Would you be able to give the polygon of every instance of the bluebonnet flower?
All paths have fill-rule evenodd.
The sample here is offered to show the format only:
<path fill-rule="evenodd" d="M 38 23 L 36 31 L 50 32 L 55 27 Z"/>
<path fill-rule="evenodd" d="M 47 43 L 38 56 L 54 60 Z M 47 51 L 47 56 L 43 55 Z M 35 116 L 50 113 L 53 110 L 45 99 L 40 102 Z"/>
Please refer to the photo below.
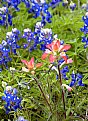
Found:
<path fill-rule="evenodd" d="M 42 20 L 43 21 L 41 21 L 44 26 L 46 24 L 46 22 L 51 23 L 50 17 L 51 19 L 52 17 L 49 11 L 48 10 L 49 7 L 47 3 L 43 0 L 32 0 L 32 6 L 28 12 L 30 13 L 34 13 L 34 16 L 32 17 L 36 18 L 40 16 L 41 16 Z"/>
<path fill-rule="evenodd" d="M 2 71 L 3 67 L 9 68 L 8 67 L 8 61 L 9 63 L 12 59 L 10 57 L 11 52 L 12 53 L 17 54 L 16 50 L 21 47 L 16 43 L 21 39 L 19 38 L 20 32 L 20 31 L 16 29 L 18 28 L 14 28 L 14 30 L 13 28 L 11 32 L 7 32 L 6 36 L 6 40 L 3 40 L 1 44 L 0 45 L 0 71 Z"/>
<path fill-rule="evenodd" d="M 21 0 L 4 0 L 8 5 L 9 8 L 10 6 L 14 8 L 18 11 L 20 10 L 18 7 L 19 3 L 20 5 Z"/>
<path fill-rule="evenodd" d="M 84 34 L 87 34 L 88 32 L 88 11 L 85 15 L 85 16 L 82 17 L 82 19 L 84 22 L 84 27 L 80 29 L 83 33 L 84 31 Z"/>
<path fill-rule="evenodd" d="M 50 20 L 52 17 L 49 11 L 48 10 L 49 7 L 45 0 L 29 0 L 31 1 L 27 0 L 4 0 L 8 5 L 8 7 L 12 6 L 10 7 L 15 8 L 16 12 L 17 11 L 21 10 L 18 8 L 18 6 L 21 2 L 25 2 L 23 3 L 27 6 L 25 7 L 29 9 L 28 12 L 28 13 L 32 13 L 35 15 L 32 17 L 36 18 L 40 16 L 41 16 L 42 20 L 42 24 L 44 25 L 47 23 L 45 22 L 51 23 L 51 20 Z M 8 14 L 8 17 L 10 22 L 9 23 L 11 24 L 10 18 L 11 18 L 10 14 Z"/>
<path fill-rule="evenodd" d="M 53 34 L 51 29 L 45 28 L 47 29 L 41 29 L 40 33 L 39 34 L 39 43 L 43 43 L 41 45 L 41 50 L 43 50 L 43 52 L 46 48 L 46 45 L 51 43 L 53 41 L 53 37 L 52 34 Z"/>
<path fill-rule="evenodd" d="M 33 31 L 32 33 L 31 29 L 27 28 L 28 29 L 24 29 L 24 33 L 22 37 L 23 37 L 24 39 L 25 37 L 29 44 L 31 41 L 32 39 L 33 41 L 33 35 L 34 37 Z"/>
<path fill-rule="evenodd" d="M 58 62 L 60 66 L 63 62 L 64 63 L 65 60 L 63 58 L 59 60 L 58 61 Z"/>
<path fill-rule="evenodd" d="M 37 22 L 35 26 L 35 29 L 33 33 L 29 28 L 25 29 L 24 30 L 23 36 L 22 37 L 26 39 L 27 43 L 24 43 L 23 47 L 24 45 L 24 49 L 25 48 L 29 47 L 29 51 L 31 51 L 37 48 L 37 45 L 40 45 L 40 49 L 44 51 L 46 49 L 46 45 L 51 43 L 53 40 L 53 35 L 51 34 L 53 34 L 51 29 L 45 28 L 47 29 L 43 29 L 43 25 L 42 22 Z"/>
<path fill-rule="evenodd" d="M 11 59 L 9 56 L 10 50 L 7 45 L 7 42 L 4 40 L 3 40 L 1 45 L 0 43 L 0 70 L 1 72 L 4 65 L 7 69 L 8 67 L 8 62 L 12 60 Z"/>
<path fill-rule="evenodd" d="M 68 58 L 67 54 L 66 57 L 66 61 L 65 58 L 60 58 L 62 59 L 58 60 L 58 64 L 59 64 L 61 68 L 63 66 L 61 65 L 72 63 L 73 62 L 72 58 Z"/>
<path fill-rule="evenodd" d="M 29 0 L 20 0 L 25 3 L 26 7 L 26 8 L 30 8 L 30 4 L 31 4 Z"/>
<path fill-rule="evenodd" d="M 68 78 L 66 74 L 69 72 L 68 66 L 66 66 L 61 69 L 62 78 L 66 80 L 68 80 Z"/>
<path fill-rule="evenodd" d="M 47 28 L 44 29 L 42 28 L 39 34 L 39 39 L 40 43 L 44 38 L 46 41 L 45 40 L 46 44 L 49 44 L 48 41 L 49 39 L 51 41 L 50 44 L 52 42 L 52 31 L 51 29 Z M 46 39 L 47 39 L 48 40 L 46 40 Z"/>
<path fill-rule="evenodd" d="M 37 43 L 35 47 L 36 40 L 35 37 L 34 32 L 30 31 L 32 30 L 28 28 L 23 30 L 25 31 L 24 32 L 22 38 L 25 38 L 27 42 L 25 43 L 23 43 L 23 47 L 25 48 L 29 47 L 29 51 L 35 50 L 33 49 L 35 49 L 37 45 Z M 32 41 L 32 45 L 31 43 Z M 32 49 L 33 50 L 31 50 L 31 49 Z"/>
<path fill-rule="evenodd" d="M 67 6 L 68 5 L 68 1 L 66 0 L 64 0 L 62 4 L 62 6 Z"/>
<path fill-rule="evenodd" d="M 61 69 L 62 78 L 66 80 L 68 80 L 67 74 L 69 71 L 68 66 L 66 66 Z M 56 79 L 60 78 L 58 77 L 60 76 L 56 75 Z"/>
<path fill-rule="evenodd" d="M 7 28 L 8 25 L 12 25 L 12 15 L 9 14 L 8 8 L 3 6 L 4 7 L 0 8 L 0 19 L 1 17 L 0 21 L 0 25 L 5 25 Z"/>
<path fill-rule="evenodd" d="M 36 34 L 40 33 L 42 28 L 43 28 L 44 25 L 40 22 L 40 21 L 36 23 L 34 33 Z"/>
<path fill-rule="evenodd" d="M 88 37 L 83 36 L 82 38 L 82 42 L 85 43 L 84 48 L 87 48 L 88 46 Z"/>
<path fill-rule="evenodd" d="M 21 105 L 22 98 L 19 98 L 17 95 L 18 91 L 17 93 L 17 89 L 10 87 L 12 86 L 7 86 L 5 91 L 4 92 L 5 96 L 2 96 L 2 100 L 6 102 L 6 104 L 4 106 L 6 110 L 7 115 L 9 112 L 14 110 L 15 112 L 18 108 L 21 109 L 22 108 Z"/>
<path fill-rule="evenodd" d="M 88 11 L 85 16 L 82 17 L 82 19 L 84 22 L 84 27 L 80 29 L 83 33 L 84 31 L 84 36 L 82 38 L 82 42 L 85 42 L 84 48 L 87 48 L 88 46 L 88 36 L 87 38 L 88 30 Z"/>
<path fill-rule="evenodd" d="M 21 31 L 17 30 L 17 28 L 14 28 L 14 30 L 13 28 L 11 32 L 7 32 L 6 36 L 6 40 L 9 47 L 10 47 L 10 51 L 14 53 L 15 54 L 17 54 L 16 51 L 17 48 L 21 48 L 20 47 L 17 43 L 18 42 L 20 38 L 19 37 L 20 32 Z"/>
<path fill-rule="evenodd" d="M 64 44 L 64 40 L 61 40 L 60 43 L 62 46 Z"/>
<path fill-rule="evenodd" d="M 70 4 L 70 5 L 67 3 L 69 3 L 68 0 L 63 0 L 62 5 L 62 6 L 67 7 L 68 7 L 68 5 L 70 6 L 69 7 L 73 12 L 76 7 L 76 4 L 71 1 Z"/>
<path fill-rule="evenodd" d="M 83 4 L 81 7 L 81 8 L 86 10 L 87 12 L 88 10 L 88 4 Z"/>
<path fill-rule="evenodd" d="M 85 86 L 85 84 L 83 84 L 82 79 L 83 78 L 81 74 L 77 73 L 76 75 L 74 72 L 71 74 L 71 81 L 69 85 L 71 87 L 75 86 L 73 85 L 78 86 Z M 66 74 L 69 72 L 68 66 L 64 66 L 66 67 L 62 68 L 61 72 L 62 76 L 63 79 L 68 80 L 69 79 Z M 58 77 L 60 76 L 56 75 L 56 79 L 60 78 Z"/>
<path fill-rule="evenodd" d="M 70 8 L 73 12 L 76 7 L 76 4 L 71 1 L 70 6 Z"/>
<path fill-rule="evenodd" d="M 78 86 L 85 86 L 82 82 L 82 75 L 78 73 L 76 74 L 73 72 L 71 76 L 71 78 L 72 78 L 70 83 L 69 86 L 71 87 L 75 85 Z"/>
<path fill-rule="evenodd" d="M 52 0 L 49 4 L 50 7 L 54 8 L 59 5 L 60 2 L 62 2 L 62 0 Z"/>
<path fill-rule="evenodd" d="M 17 120 L 15 121 L 28 121 L 26 118 L 25 120 L 23 116 L 19 116 Z"/>

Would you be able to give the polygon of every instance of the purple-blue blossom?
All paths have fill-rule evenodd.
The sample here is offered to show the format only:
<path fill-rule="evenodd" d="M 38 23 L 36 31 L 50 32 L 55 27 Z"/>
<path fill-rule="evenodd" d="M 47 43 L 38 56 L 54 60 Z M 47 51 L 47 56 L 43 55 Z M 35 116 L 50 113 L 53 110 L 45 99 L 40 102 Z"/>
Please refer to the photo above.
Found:
<path fill-rule="evenodd" d="M 84 46 L 84 48 L 87 48 L 88 46 L 88 37 L 83 36 L 82 38 L 82 42 L 85 43 Z"/>
<path fill-rule="evenodd" d="M 68 5 L 68 1 L 66 0 L 64 0 L 62 4 L 62 6 L 67 6 Z"/>
<path fill-rule="evenodd" d="M 86 10 L 87 12 L 88 10 L 88 4 L 83 4 L 81 7 L 81 8 Z"/>
<path fill-rule="evenodd" d="M 32 5 L 31 3 L 32 7 L 28 10 L 30 11 L 27 12 L 32 13 L 35 15 L 32 17 L 36 18 L 40 16 L 41 16 L 42 20 L 41 21 L 44 26 L 46 24 L 46 22 L 51 23 L 51 20 L 52 16 L 48 10 L 49 7 L 47 3 L 45 3 L 47 2 L 43 0 L 37 1 L 39 0 L 32 0 Z"/>
<path fill-rule="evenodd" d="M 41 32 L 41 29 L 45 26 L 41 23 L 43 22 L 41 22 L 40 21 L 36 23 L 34 32 L 36 33 L 34 34 L 37 34 Z"/>
<path fill-rule="evenodd" d="M 3 0 L 7 3 L 5 4 L 8 4 L 8 8 L 11 7 L 9 8 L 13 8 L 17 11 L 21 10 L 18 8 L 20 7 L 18 7 L 21 2 L 23 2 L 26 6 L 27 10 L 28 8 L 28 13 L 31 13 L 35 15 L 32 17 L 36 18 L 40 16 L 42 19 L 41 21 L 44 26 L 46 23 L 46 22 L 51 23 L 51 20 L 52 16 L 48 10 L 49 6 L 46 2 L 45 0 L 30 0 L 32 1 L 26 0 Z M 9 13 L 9 10 L 8 13 L 8 22 L 11 26 L 12 24 L 12 17 Z M 5 20 L 6 19 L 6 15 L 3 15 L 2 18 L 3 19 Z M 3 23 L 3 21 L 0 22 L 2 25 Z"/>
<path fill-rule="evenodd" d="M 66 66 L 61 69 L 62 78 L 66 80 L 68 80 L 68 78 L 66 74 L 69 72 L 68 66 Z"/>
<path fill-rule="evenodd" d="M 24 3 L 26 6 L 26 8 L 30 8 L 31 1 L 27 0 L 21 0 L 23 3 L 24 1 Z"/>
<path fill-rule="evenodd" d="M 32 30 L 28 28 L 23 30 L 25 31 L 24 32 L 22 37 L 25 39 L 26 39 L 27 42 L 25 43 L 23 43 L 23 47 L 25 48 L 29 47 L 29 51 L 31 51 L 37 48 L 37 45 L 40 45 L 40 49 L 44 51 L 46 49 L 46 45 L 51 43 L 53 40 L 53 35 L 52 30 L 47 28 L 46 29 L 42 28 L 44 27 L 42 23 L 43 22 L 37 22 L 35 26 L 35 28 L 34 32 L 30 31 Z"/>
<path fill-rule="evenodd" d="M 21 10 L 18 8 L 18 6 L 21 2 L 21 0 L 4 0 L 8 5 L 8 7 L 12 7 L 16 9 L 17 11 Z"/>
<path fill-rule="evenodd" d="M 7 115 L 10 111 L 17 111 L 18 107 L 20 109 L 22 109 L 21 104 L 22 98 L 20 98 L 18 97 L 18 93 L 17 89 L 13 88 L 10 86 L 6 86 L 6 90 L 4 92 L 5 96 L 2 96 L 2 100 L 5 101 L 5 105 L 4 106 L 6 110 Z"/>
<path fill-rule="evenodd" d="M 2 42 L 2 44 L 0 44 L 0 73 L 2 70 L 4 65 L 7 69 L 8 67 L 8 62 L 12 61 L 11 60 L 10 55 L 9 57 L 10 49 L 7 45 L 7 43 L 4 39 Z"/>
<path fill-rule="evenodd" d="M 53 40 L 53 34 L 52 29 L 45 28 L 44 30 L 43 27 L 38 35 L 39 39 L 39 44 L 40 42 L 41 48 L 40 49 L 44 51 L 46 49 L 46 45 L 51 43 Z"/>
<path fill-rule="evenodd" d="M 6 25 L 4 26 L 8 27 L 8 25 L 12 25 L 12 15 L 9 13 L 8 8 L 3 6 L 4 7 L 0 8 L 0 19 L 1 17 L 0 21 L 0 25 Z"/>
<path fill-rule="evenodd" d="M 76 7 L 76 4 L 71 1 L 70 6 L 70 8 L 73 12 Z"/>
<path fill-rule="evenodd" d="M 84 36 L 82 38 L 82 42 L 85 43 L 84 48 L 87 48 L 88 46 L 88 36 L 87 38 L 88 30 L 88 12 L 86 12 L 85 16 L 82 17 L 83 23 L 84 21 L 84 26 L 81 28 L 80 29 L 84 34 Z"/>
<path fill-rule="evenodd" d="M 85 16 L 82 17 L 82 19 L 84 23 L 84 24 L 83 28 L 79 29 L 83 32 L 85 33 L 83 34 L 87 34 L 88 32 L 88 11 L 85 15 Z"/>
<path fill-rule="evenodd" d="M 62 0 L 52 0 L 49 4 L 50 7 L 54 8 L 60 4 L 61 1 L 62 3 Z"/>
<path fill-rule="evenodd" d="M 66 66 L 61 69 L 61 74 L 63 79 L 68 80 L 69 78 L 68 79 L 67 74 L 69 71 L 68 66 Z M 58 77 L 60 76 L 56 75 L 56 79 L 60 78 Z"/>
<path fill-rule="evenodd" d="M 23 43 L 23 47 L 24 49 L 28 47 L 29 47 L 29 51 L 32 47 L 34 51 L 35 47 L 34 49 L 35 37 L 34 32 L 30 31 L 32 30 L 28 28 L 26 29 L 24 29 L 24 34 L 23 32 L 22 38 L 26 39 L 27 42 L 25 43 Z M 32 41 L 32 46 L 31 44 Z M 31 46 L 30 47 L 30 45 L 31 45 Z"/>
<path fill-rule="evenodd" d="M 76 4 L 72 1 L 71 0 L 70 5 L 68 0 L 63 0 L 62 5 L 62 6 L 66 7 L 64 6 L 68 7 L 69 6 L 69 7 L 73 12 L 76 7 Z"/>
<path fill-rule="evenodd" d="M 15 121 L 29 121 L 23 117 L 24 116 L 19 116 L 17 120 Z"/>
<path fill-rule="evenodd" d="M 21 39 L 19 38 L 20 32 L 21 31 L 17 30 L 17 28 L 14 28 L 14 30 L 13 28 L 11 32 L 7 32 L 6 35 L 6 40 L 2 40 L 2 43 L 0 45 L 0 71 L 2 71 L 3 67 L 9 68 L 8 67 L 8 61 L 9 63 L 12 59 L 10 57 L 10 53 L 12 53 L 17 54 L 16 50 L 21 47 L 16 43 Z"/>
<path fill-rule="evenodd" d="M 69 85 L 70 87 L 75 86 L 84 86 L 86 85 L 82 83 L 82 78 L 83 78 L 81 74 L 77 73 L 75 75 L 74 71 L 71 76 L 71 81 Z"/>
<path fill-rule="evenodd" d="M 7 32 L 6 36 L 6 40 L 11 52 L 15 54 L 17 54 L 16 52 L 16 48 L 17 49 L 21 47 L 16 43 L 21 39 L 19 38 L 20 32 L 20 31 L 16 29 L 18 28 L 13 28 L 11 32 Z"/>

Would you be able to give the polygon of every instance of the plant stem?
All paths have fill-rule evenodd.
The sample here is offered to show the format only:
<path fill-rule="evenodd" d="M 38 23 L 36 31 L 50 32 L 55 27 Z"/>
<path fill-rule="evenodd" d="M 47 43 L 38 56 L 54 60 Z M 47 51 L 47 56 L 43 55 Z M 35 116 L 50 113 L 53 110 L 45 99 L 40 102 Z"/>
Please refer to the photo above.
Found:
<path fill-rule="evenodd" d="M 65 103 L 64 92 L 62 88 L 62 98 L 64 109 L 64 116 L 66 120 L 66 116 Z M 60 82 L 60 86 L 62 86 L 62 79 L 60 70 L 59 63 L 58 65 L 58 69 Z"/>
<path fill-rule="evenodd" d="M 41 78 L 38 79 L 40 80 L 44 77 L 45 77 L 46 74 L 50 74 L 49 73 L 51 70 L 53 66 L 53 64 L 49 69 L 49 70 L 45 72 Z"/>
<path fill-rule="evenodd" d="M 47 99 L 43 91 L 41 86 L 38 82 L 38 81 L 34 76 L 34 79 L 36 82 L 44 98 L 46 102 L 50 109 L 50 110 L 52 114 L 52 109 L 50 104 Z"/>
<path fill-rule="evenodd" d="M 78 0 L 78 10 L 80 7 L 80 0 Z"/>

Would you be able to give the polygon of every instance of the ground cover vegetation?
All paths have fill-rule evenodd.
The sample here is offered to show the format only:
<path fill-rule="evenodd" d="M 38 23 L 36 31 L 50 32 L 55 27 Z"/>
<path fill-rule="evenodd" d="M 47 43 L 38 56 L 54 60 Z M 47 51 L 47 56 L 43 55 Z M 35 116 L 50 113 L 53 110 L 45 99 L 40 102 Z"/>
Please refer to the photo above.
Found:
<path fill-rule="evenodd" d="M 0 0 L 0 121 L 88 121 L 88 1 L 86 0 L 46 0 L 48 1 L 42 0 Z"/>

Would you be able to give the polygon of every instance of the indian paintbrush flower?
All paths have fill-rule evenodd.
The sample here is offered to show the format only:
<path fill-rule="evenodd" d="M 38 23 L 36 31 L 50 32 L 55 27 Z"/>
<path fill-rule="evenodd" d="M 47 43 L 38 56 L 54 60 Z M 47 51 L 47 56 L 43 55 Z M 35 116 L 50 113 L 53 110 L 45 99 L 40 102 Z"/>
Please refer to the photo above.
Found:
<path fill-rule="evenodd" d="M 31 72 L 33 75 L 35 73 L 35 69 L 36 69 L 42 66 L 42 63 L 39 63 L 35 64 L 34 62 L 34 58 L 33 56 L 30 60 L 30 61 L 25 60 L 21 60 L 21 62 L 25 64 L 27 68 L 24 68 L 23 66 L 22 70 L 26 72 L 32 71 Z"/>
<path fill-rule="evenodd" d="M 58 60 L 58 56 L 59 57 L 63 58 L 67 64 L 68 60 L 68 57 L 67 59 L 66 51 L 70 49 L 71 47 L 72 46 L 68 44 L 62 45 L 60 42 L 60 40 L 56 40 L 54 41 L 50 44 L 46 45 L 46 49 L 47 48 L 43 54 L 42 57 L 42 59 L 46 59 L 49 55 L 49 60 L 52 64 L 57 58 Z M 59 56 L 58 55 L 59 52 Z"/>

